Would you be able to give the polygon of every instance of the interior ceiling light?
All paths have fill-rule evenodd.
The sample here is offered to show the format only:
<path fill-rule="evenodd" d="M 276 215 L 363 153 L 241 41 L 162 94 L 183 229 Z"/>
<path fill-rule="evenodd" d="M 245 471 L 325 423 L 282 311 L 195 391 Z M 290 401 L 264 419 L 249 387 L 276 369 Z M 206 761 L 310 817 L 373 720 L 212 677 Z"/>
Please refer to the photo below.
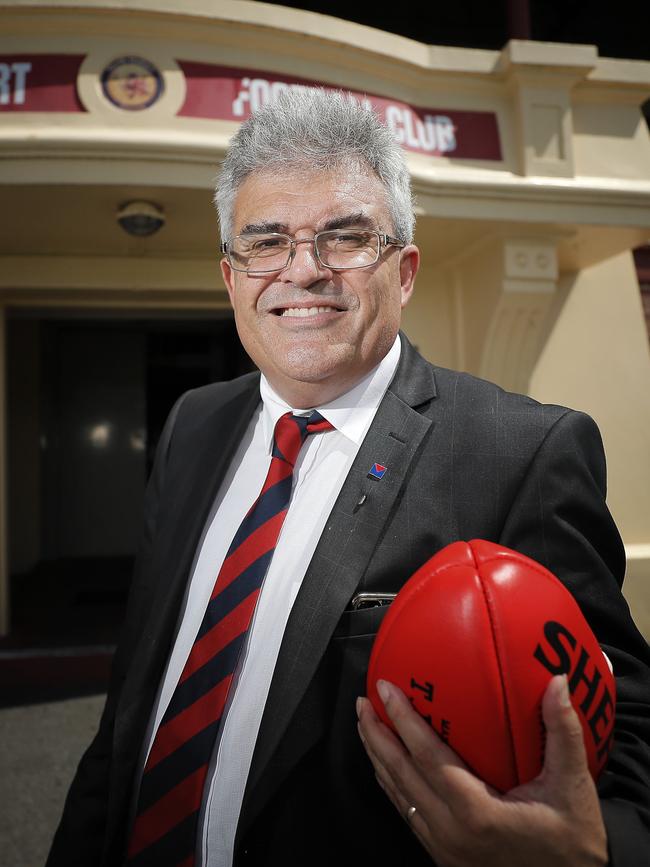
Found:
<path fill-rule="evenodd" d="M 162 228 L 165 222 L 165 218 L 162 208 L 150 202 L 135 200 L 122 205 L 119 209 L 117 215 L 117 220 L 121 227 L 130 235 L 142 237 L 152 235 Z"/>

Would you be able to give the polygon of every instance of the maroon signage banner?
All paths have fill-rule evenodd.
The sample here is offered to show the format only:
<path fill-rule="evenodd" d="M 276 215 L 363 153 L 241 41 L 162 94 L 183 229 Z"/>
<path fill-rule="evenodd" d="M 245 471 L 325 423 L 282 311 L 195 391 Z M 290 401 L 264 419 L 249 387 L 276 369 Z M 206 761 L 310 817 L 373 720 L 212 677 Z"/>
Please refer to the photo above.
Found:
<path fill-rule="evenodd" d="M 492 112 L 437 109 L 420 107 L 374 95 L 367 95 L 352 91 L 353 95 L 374 108 L 404 148 L 427 155 L 498 161 L 502 158 L 496 114 Z M 260 72 L 178 60 L 186 79 L 186 99 L 179 113 L 183 116 L 242 121 L 281 92 L 288 89 L 321 86 L 332 90 L 337 89 L 317 82 Z"/>
<path fill-rule="evenodd" d="M 375 109 L 403 147 L 425 155 L 497 161 L 502 159 L 497 119 L 495 112 L 438 109 L 411 105 L 398 100 L 351 91 L 354 96 Z M 242 121 L 281 92 L 288 89 L 324 86 L 332 91 L 336 88 L 313 81 L 268 73 L 187 61 L 178 61 L 186 80 L 186 98 L 179 112 L 180 116 Z M 14 55 L 0 57 L 0 112 L 85 112 L 77 94 L 76 81 L 84 55 Z M 128 85 L 146 84 L 144 72 L 139 75 L 144 80 L 139 83 L 137 69 L 129 74 Z M 147 104 L 135 106 L 145 111 Z M 134 58 L 122 58 L 124 64 Z M 149 64 L 161 80 L 160 74 Z"/>
<path fill-rule="evenodd" d="M 81 112 L 85 110 L 78 97 L 76 89 L 76 82 L 83 55 L 40 55 L 28 55 L 0 56 L 0 112 Z"/>

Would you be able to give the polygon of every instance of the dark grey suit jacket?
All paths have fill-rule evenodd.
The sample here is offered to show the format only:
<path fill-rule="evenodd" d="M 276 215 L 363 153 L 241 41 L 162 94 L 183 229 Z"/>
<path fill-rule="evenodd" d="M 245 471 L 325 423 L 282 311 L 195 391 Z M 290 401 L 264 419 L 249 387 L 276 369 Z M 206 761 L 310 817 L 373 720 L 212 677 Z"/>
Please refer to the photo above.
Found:
<path fill-rule="evenodd" d="M 431 864 L 377 785 L 356 733 L 355 696 L 365 694 L 365 676 L 371 645 L 385 609 L 350 610 L 350 600 L 357 591 L 395 592 L 422 563 L 443 546 L 459 539 L 484 538 L 521 551 L 553 571 L 574 595 L 613 664 L 618 688 L 615 743 L 608 767 L 599 784 L 613 864 L 622 867 L 648 863 L 650 849 L 650 652 L 631 620 L 620 590 L 624 568 L 622 543 L 605 504 L 605 464 L 599 433 L 590 417 L 556 406 L 545 406 L 467 375 L 430 366 L 404 339 L 401 361 L 327 522 L 288 621 L 256 745 L 237 834 L 236 865 Z M 145 527 L 123 635 L 116 654 L 108 699 L 98 735 L 81 761 L 47 867 L 107 867 L 123 863 L 129 808 L 144 733 L 177 626 L 177 618 L 198 541 L 219 485 L 259 400 L 259 374 L 187 392 L 176 404 L 164 431 L 146 498 Z M 374 461 L 389 467 L 381 483 L 366 476 Z"/>

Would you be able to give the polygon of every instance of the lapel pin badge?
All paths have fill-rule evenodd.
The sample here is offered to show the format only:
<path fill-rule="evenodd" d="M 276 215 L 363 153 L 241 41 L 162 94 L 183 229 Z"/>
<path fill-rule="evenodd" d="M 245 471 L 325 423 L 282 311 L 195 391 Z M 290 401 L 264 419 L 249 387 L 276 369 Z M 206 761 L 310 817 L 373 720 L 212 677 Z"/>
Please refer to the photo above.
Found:
<path fill-rule="evenodd" d="M 373 478 L 377 480 L 382 480 L 388 468 L 378 463 L 374 463 L 370 469 L 368 473 L 368 478 Z"/>

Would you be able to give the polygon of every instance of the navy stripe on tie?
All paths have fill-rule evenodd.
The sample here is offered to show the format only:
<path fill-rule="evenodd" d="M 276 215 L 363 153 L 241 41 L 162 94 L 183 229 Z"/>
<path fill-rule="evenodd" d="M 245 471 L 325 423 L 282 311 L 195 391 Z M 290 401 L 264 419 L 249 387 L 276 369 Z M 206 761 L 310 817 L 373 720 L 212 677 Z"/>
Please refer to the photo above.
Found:
<path fill-rule="evenodd" d="M 258 588 L 261 582 L 260 573 L 266 573 L 273 555 L 273 550 L 267 552 L 255 561 L 234 580 L 220 593 L 211 600 L 206 610 L 203 621 L 195 639 L 197 641 L 213 628 L 223 617 L 235 608 L 252 592 Z"/>
<path fill-rule="evenodd" d="M 292 486 L 292 474 L 271 487 L 257 500 L 253 509 L 243 520 L 233 539 L 226 555 L 228 557 L 257 529 L 285 508 L 290 499 Z"/>
<path fill-rule="evenodd" d="M 167 756 L 143 775 L 140 792 L 139 807 L 141 813 L 148 808 L 205 763 L 204 756 L 209 755 L 215 740 L 221 717 L 213 721 L 204 729 L 188 740 L 174 752 Z"/>
<path fill-rule="evenodd" d="M 204 665 L 185 680 L 177 686 L 169 705 L 161 721 L 161 725 L 172 719 L 204 695 L 228 675 L 234 672 L 240 651 L 246 638 L 246 632 L 244 632 L 227 645 Z"/>

